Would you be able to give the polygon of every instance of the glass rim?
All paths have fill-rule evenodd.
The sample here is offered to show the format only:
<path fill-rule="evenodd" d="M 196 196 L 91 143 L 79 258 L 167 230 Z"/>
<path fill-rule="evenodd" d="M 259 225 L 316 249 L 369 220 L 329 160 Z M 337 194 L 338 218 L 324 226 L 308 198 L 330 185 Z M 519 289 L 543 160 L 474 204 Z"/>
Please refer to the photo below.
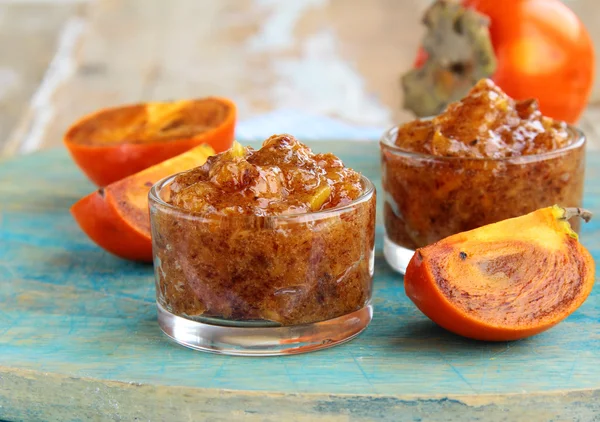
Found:
<path fill-rule="evenodd" d="M 148 194 L 149 203 L 155 203 L 189 218 L 207 221 L 240 220 L 282 220 L 293 220 L 302 219 L 305 221 L 311 221 L 329 217 L 342 211 L 343 212 L 353 209 L 354 207 L 371 199 L 376 190 L 375 185 L 364 175 L 360 173 L 361 182 L 365 189 L 359 197 L 349 203 L 320 211 L 262 216 L 254 215 L 223 215 L 205 216 L 176 206 L 168 203 L 160 197 L 160 191 L 168 185 L 170 185 L 176 177 L 188 171 L 184 171 L 173 174 L 162 179 L 155 183 L 151 188 Z"/>
<path fill-rule="evenodd" d="M 577 149 L 586 143 L 586 137 L 583 131 L 573 125 L 567 124 L 567 129 L 575 140 L 567 145 L 558 149 L 536 154 L 494 158 L 492 157 L 469 157 L 447 156 L 440 156 L 429 154 L 409 151 L 393 144 L 398 130 L 401 125 L 396 125 L 386 130 L 380 139 L 379 143 L 381 150 L 386 150 L 395 154 L 417 159 L 426 160 L 449 161 L 497 162 L 515 162 L 522 163 L 538 161 L 555 157 L 571 150 Z M 422 120 L 427 120 L 432 118 L 427 118 Z"/>

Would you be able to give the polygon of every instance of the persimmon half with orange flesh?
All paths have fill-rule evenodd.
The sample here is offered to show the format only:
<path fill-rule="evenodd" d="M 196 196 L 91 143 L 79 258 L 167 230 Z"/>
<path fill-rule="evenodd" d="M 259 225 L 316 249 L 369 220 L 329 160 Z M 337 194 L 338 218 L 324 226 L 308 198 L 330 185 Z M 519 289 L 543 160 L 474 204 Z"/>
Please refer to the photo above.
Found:
<path fill-rule="evenodd" d="M 405 275 L 405 293 L 424 314 L 439 325 L 454 333 L 477 340 L 496 341 L 516 340 L 534 335 L 551 328 L 575 311 L 586 299 L 592 290 L 595 269 L 593 259 L 567 221 L 571 217 L 579 216 L 588 221 L 592 214 L 578 208 L 562 208 L 555 205 L 525 215 L 450 236 L 424 248 L 417 249 L 407 268 Z"/>
<path fill-rule="evenodd" d="M 209 98 L 171 102 L 154 102 L 104 109 L 84 117 L 73 125 L 64 135 L 64 142 L 72 157 L 76 163 L 92 182 L 99 186 L 105 186 L 173 157 L 201 144 L 208 144 L 218 153 L 230 148 L 233 142 L 236 116 L 236 108 L 233 102 L 225 98 L 209 97 Z"/>
<path fill-rule="evenodd" d="M 98 190 L 83 198 L 71 207 L 71 213 L 83 231 L 98 245 L 107 251 L 122 258 L 137 261 L 152 262 L 152 251 L 150 225 L 148 205 L 148 194 L 151 187 L 160 180 L 172 174 L 188 170 L 203 164 L 209 156 L 214 154 L 214 150 L 209 146 L 201 145 L 186 152 Z"/>

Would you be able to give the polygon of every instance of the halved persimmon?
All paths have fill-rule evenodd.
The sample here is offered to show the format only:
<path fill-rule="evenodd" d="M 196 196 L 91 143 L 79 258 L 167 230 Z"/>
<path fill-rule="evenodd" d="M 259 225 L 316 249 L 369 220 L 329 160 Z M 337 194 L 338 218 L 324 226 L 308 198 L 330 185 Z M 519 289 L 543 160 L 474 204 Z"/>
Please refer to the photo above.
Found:
<path fill-rule="evenodd" d="M 171 102 L 157 102 L 137 104 L 105 109 L 84 117 L 73 125 L 64 135 L 64 142 L 75 162 L 90 179 L 98 186 L 105 186 L 173 157 L 201 144 L 208 144 L 217 152 L 221 152 L 231 147 L 234 136 L 236 109 L 234 102 L 224 98 L 210 97 L 209 98 Z"/>
<path fill-rule="evenodd" d="M 575 311 L 586 299 L 592 290 L 595 270 L 593 259 L 567 221 L 572 216 L 581 216 L 587 221 L 592 215 L 585 210 L 552 206 L 521 216 L 454 235 L 416 251 L 407 268 L 405 276 L 405 289 L 408 296 L 423 313 L 439 325 L 457 334 L 474 339 L 492 341 L 516 340 L 537 334 L 554 326 Z"/>
<path fill-rule="evenodd" d="M 71 207 L 71 213 L 83 231 L 98 245 L 109 252 L 122 258 L 137 261 L 152 262 L 152 253 L 150 224 L 148 206 L 148 193 L 153 184 L 165 177 L 178 172 L 185 171 L 203 164 L 209 156 L 214 154 L 214 150 L 210 146 L 201 145 L 186 152 L 100 189 L 81 199 Z"/>

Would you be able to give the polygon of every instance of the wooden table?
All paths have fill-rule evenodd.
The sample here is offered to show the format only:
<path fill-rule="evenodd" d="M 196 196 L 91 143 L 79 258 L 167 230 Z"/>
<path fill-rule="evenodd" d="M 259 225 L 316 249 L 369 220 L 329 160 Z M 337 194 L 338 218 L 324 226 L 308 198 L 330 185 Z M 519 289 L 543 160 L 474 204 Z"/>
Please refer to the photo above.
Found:
<path fill-rule="evenodd" d="M 220 94 L 232 97 L 240 105 L 240 139 L 247 140 L 286 130 L 309 140 L 322 135 L 374 139 L 387 126 L 411 117 L 400 110 L 399 74 L 411 64 L 422 30 L 417 20 L 428 0 L 314 0 L 308 1 L 218 0 L 70 0 L 53 4 L 42 0 L 43 7 L 0 1 L 0 67 L 27 55 L 14 69 L 24 89 L 0 99 L 0 157 L 50 149 L 0 164 L 0 420 L 86 420 L 103 419 L 178 420 L 206 418 L 213 421 L 247 420 L 423 420 L 593 420 L 600 412 L 600 299 L 597 288 L 578 311 L 558 327 L 533 339 L 512 343 L 489 344 L 462 340 L 430 324 L 403 295 L 402 278 L 393 273 L 381 258 L 381 229 L 379 225 L 374 303 L 376 314 L 368 330 L 349 344 L 316 353 L 282 358 L 236 358 L 207 355 L 182 348 L 166 340 L 157 326 L 151 268 L 115 259 L 97 248 L 75 226 L 67 210 L 72 203 L 93 189 L 58 146 L 67 127 L 78 117 L 96 109 L 120 103 Z M 590 139 L 586 205 L 600 215 L 600 137 L 598 133 L 600 84 L 596 84 L 592 102 L 580 124 Z M 373 144 L 327 142 L 316 148 L 337 152 L 350 164 L 378 180 L 377 146 Z M 586 22 L 595 40 L 600 41 L 596 0 L 569 0 L 569 4 Z M 44 27 L 17 40 L 3 35 L 19 32 L 18 23 L 31 16 L 43 16 Z M 599 219 L 585 226 L 582 240 L 600 260 Z M 29 106 L 22 109 L 53 54 L 54 58 Z M 66 23 L 55 43 L 50 40 L 60 20 Z M 6 123 L 19 122 L 11 131 Z"/>
<path fill-rule="evenodd" d="M 594 420 L 600 413 L 600 295 L 597 286 L 585 304 L 562 324 L 536 337 L 511 343 L 483 343 L 463 339 L 442 330 L 425 318 L 404 295 L 402 277 L 392 272 L 381 256 L 381 224 L 377 229 L 377 254 L 373 304 L 376 312 L 370 328 L 350 343 L 310 354 L 269 358 L 243 358 L 212 355 L 188 350 L 171 342 L 161 332 L 156 321 L 155 292 L 151 267 L 122 261 L 100 250 L 78 229 L 68 212 L 69 206 L 94 188 L 73 165 L 63 149 L 52 149 L 0 164 L 0 380 L 0 419 L 15 420 L 193 420 L 230 421 L 234 420 L 275 421 L 285 420 L 376 421 L 461 421 L 468 420 L 505 421 Z M 334 152 L 379 184 L 378 147 L 371 143 L 322 142 L 314 145 L 316 150 Z M 600 153 L 589 154 L 585 205 L 600 215 Z M 582 241 L 600 261 L 600 219 L 583 226 Z"/>

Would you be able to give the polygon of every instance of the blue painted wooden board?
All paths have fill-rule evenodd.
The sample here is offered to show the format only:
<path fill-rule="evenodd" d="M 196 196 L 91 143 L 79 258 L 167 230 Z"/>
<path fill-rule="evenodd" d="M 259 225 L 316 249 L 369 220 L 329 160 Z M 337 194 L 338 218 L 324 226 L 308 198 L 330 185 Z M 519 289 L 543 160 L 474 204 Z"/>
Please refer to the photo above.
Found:
<path fill-rule="evenodd" d="M 0 419 L 86 419 L 94 417 L 160 419 L 201 415 L 216 420 L 229 420 L 241 416 L 257 420 L 302 419 L 311 417 L 390 420 L 420 418 L 445 420 L 512 415 L 529 420 L 566 416 L 589 420 L 600 411 L 600 295 L 596 287 L 587 302 L 561 325 L 534 338 L 511 343 L 482 343 L 459 338 L 440 329 L 424 317 L 404 295 L 402 278 L 391 271 L 380 255 L 382 226 L 378 226 L 378 250 L 374 296 L 375 316 L 368 330 L 349 344 L 305 355 L 269 358 L 241 358 L 203 354 L 176 345 L 163 336 L 156 322 L 152 267 L 122 261 L 97 248 L 76 226 L 68 211 L 69 206 L 94 188 L 74 166 L 64 150 L 50 150 L 0 164 Z M 313 149 L 340 154 L 345 162 L 379 183 L 379 148 L 373 143 L 322 142 Z M 583 227 L 582 241 L 600 261 L 600 153 L 589 153 L 585 206 L 595 211 L 597 218 Z"/>

